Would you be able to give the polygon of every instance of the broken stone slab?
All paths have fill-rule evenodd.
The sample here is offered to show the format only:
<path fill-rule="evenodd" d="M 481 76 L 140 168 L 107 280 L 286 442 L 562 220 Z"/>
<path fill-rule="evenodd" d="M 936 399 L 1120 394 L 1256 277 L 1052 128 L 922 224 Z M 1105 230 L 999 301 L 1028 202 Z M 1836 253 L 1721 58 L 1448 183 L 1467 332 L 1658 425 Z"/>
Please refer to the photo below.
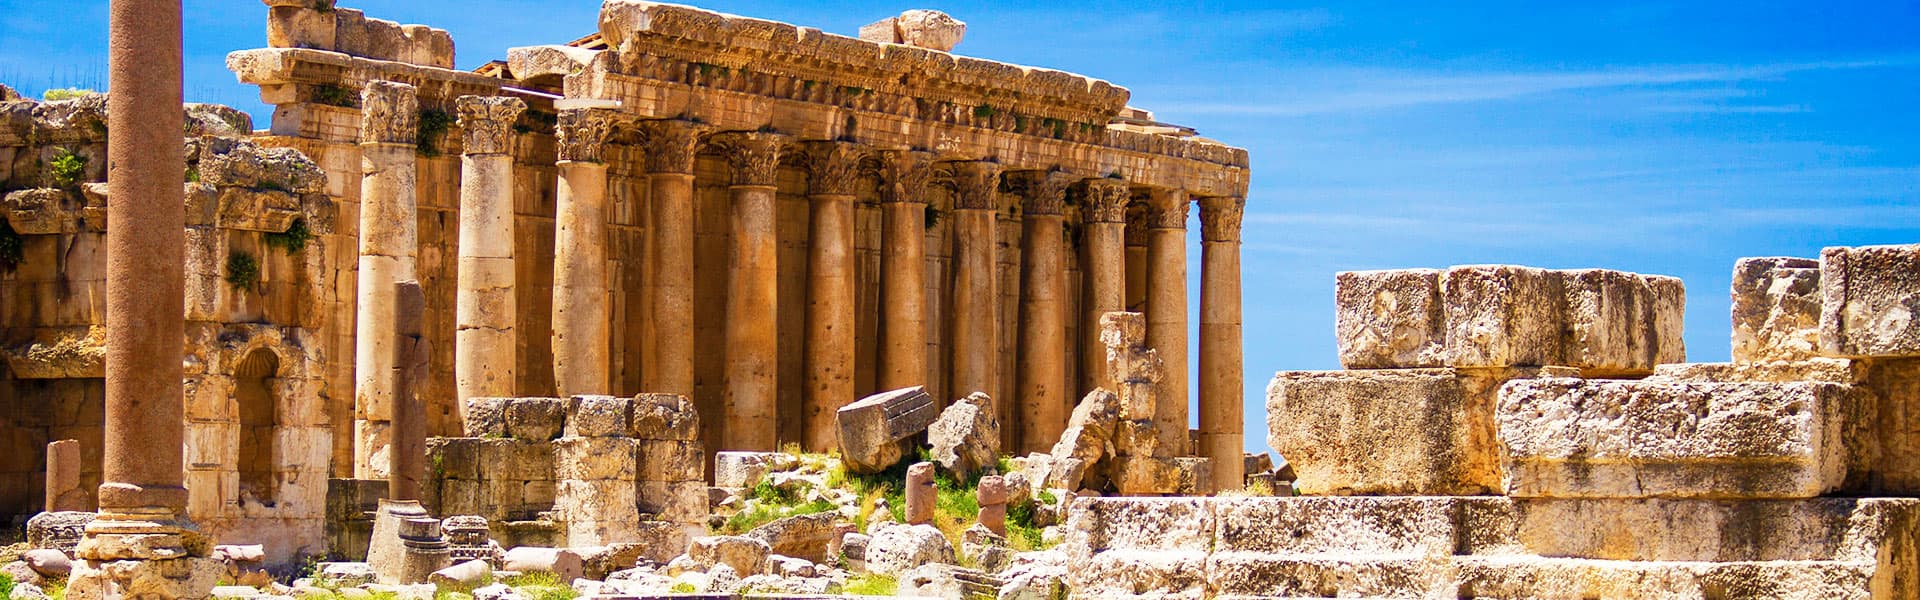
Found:
<path fill-rule="evenodd" d="M 1001 434 L 998 421 L 994 414 L 991 398 L 983 393 L 976 392 L 948 407 L 927 430 L 934 461 L 946 469 L 963 477 L 995 465 L 999 455 Z"/>
<path fill-rule="evenodd" d="M 1820 348 L 1820 326 L 1822 299 L 1820 260 L 1777 257 L 1773 258 L 1741 258 L 1734 267 L 1732 289 L 1732 357 L 1735 363 L 1798 361 L 1818 356 Z"/>
<path fill-rule="evenodd" d="M 1497 406 L 1498 436 L 1504 448 L 1507 494 L 1516 497 L 1806 498 L 1840 489 L 1848 473 L 1847 434 L 1867 404 L 1853 387 L 1830 383 L 1670 383 L 1549 378 L 1509 382 L 1500 392 Z"/>
<path fill-rule="evenodd" d="M 494 574 L 490 564 L 483 560 L 468 560 L 434 572 L 428 576 L 428 582 L 441 586 L 471 588 L 490 580 Z"/>
<path fill-rule="evenodd" d="M 952 544 L 939 529 L 927 524 L 913 525 L 894 523 L 883 523 L 873 528 L 870 540 L 866 544 L 864 558 L 868 572 L 886 575 L 899 576 L 926 564 L 957 564 L 955 550 Z"/>
<path fill-rule="evenodd" d="M 836 413 L 842 457 L 849 470 L 859 473 L 876 473 L 893 466 L 904 456 L 898 441 L 926 430 L 939 416 L 941 409 L 922 385 L 877 394 L 840 408 Z"/>
<path fill-rule="evenodd" d="M 711 536 L 692 539 L 687 551 L 687 556 L 696 563 L 710 569 L 717 565 L 726 565 L 739 573 L 748 574 L 758 574 L 763 572 L 771 550 L 768 544 L 760 540 L 742 536 Z"/>
<path fill-rule="evenodd" d="M 1920 357 L 1920 284 L 1920 244 L 1894 246 L 1832 247 L 1822 250 L 1820 282 L 1822 295 L 1820 326 L 1821 352 L 1829 357 Z"/>
<path fill-rule="evenodd" d="M 1298 486 L 1302 494 L 1477 495 L 1502 490 L 1502 472 L 1494 409 L 1500 386 L 1510 380 L 1550 374 L 1570 375 L 1572 368 L 1466 369 L 1418 369 L 1281 372 L 1269 386 L 1267 404 L 1270 442 L 1296 472 Z"/>
<path fill-rule="evenodd" d="M 1028 469 L 1043 469 L 1045 473 L 1030 473 L 1030 480 L 1041 486 L 1049 485 L 1071 490 L 1079 489 L 1086 468 L 1098 463 L 1115 452 L 1114 436 L 1120 419 L 1120 399 L 1112 392 L 1099 387 L 1087 394 L 1074 410 L 1060 440 L 1053 446 L 1050 458 L 1044 465 L 1031 464 Z"/>
<path fill-rule="evenodd" d="M 941 11 L 922 9 L 904 11 L 901 15 L 862 26 L 858 35 L 860 39 L 877 42 L 901 44 L 949 53 L 961 41 L 966 33 L 966 24 Z"/>
<path fill-rule="evenodd" d="M 1336 275 L 1336 333 L 1340 362 L 1346 369 L 1445 367 L 1445 344 L 1446 332 L 1440 283 L 1441 270 L 1432 269 L 1403 269 L 1397 270 L 1342 272 Z"/>
<path fill-rule="evenodd" d="M 523 573 L 533 573 L 542 572 L 554 574 L 561 581 L 570 582 L 584 575 L 584 561 L 578 553 L 570 549 L 543 547 L 522 546 L 508 550 L 502 561 L 502 570 Z"/>
<path fill-rule="evenodd" d="M 814 562 L 826 562 L 829 556 L 828 547 L 835 531 L 836 522 L 840 517 L 836 511 L 809 515 L 800 515 L 778 519 L 749 531 L 743 536 L 764 542 L 773 554 L 802 559 Z"/>
<path fill-rule="evenodd" d="M 771 471 L 789 468 L 797 464 L 798 459 L 790 454 L 771 452 L 742 452 L 727 451 L 715 453 L 715 487 L 741 489 L 754 487 Z"/>
<path fill-rule="evenodd" d="M 696 407 L 685 395 L 648 393 L 635 396 L 631 404 L 631 420 L 628 429 L 633 437 L 646 440 L 697 441 L 700 428 L 700 420 Z"/>

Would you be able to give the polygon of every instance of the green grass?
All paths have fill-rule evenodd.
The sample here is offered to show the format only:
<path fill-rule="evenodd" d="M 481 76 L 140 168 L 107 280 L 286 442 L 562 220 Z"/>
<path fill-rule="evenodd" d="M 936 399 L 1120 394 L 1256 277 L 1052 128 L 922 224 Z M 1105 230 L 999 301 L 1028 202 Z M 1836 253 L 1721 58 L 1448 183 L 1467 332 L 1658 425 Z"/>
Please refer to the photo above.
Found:
<path fill-rule="evenodd" d="M 898 592 L 898 580 L 891 576 L 869 573 L 852 575 L 843 587 L 843 593 L 850 595 L 875 596 L 895 596 Z"/>

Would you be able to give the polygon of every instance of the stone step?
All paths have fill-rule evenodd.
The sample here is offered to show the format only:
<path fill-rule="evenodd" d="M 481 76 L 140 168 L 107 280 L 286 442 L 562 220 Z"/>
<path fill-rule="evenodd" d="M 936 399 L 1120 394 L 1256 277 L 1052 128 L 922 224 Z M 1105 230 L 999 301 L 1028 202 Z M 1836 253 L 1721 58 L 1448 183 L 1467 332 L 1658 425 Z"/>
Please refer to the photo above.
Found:
<path fill-rule="evenodd" d="M 1452 598 L 1571 600 L 1602 598 L 1625 600 L 1715 600 L 1737 598 L 1761 598 L 1785 600 L 1905 599 L 1920 594 L 1910 572 L 1900 576 L 1873 562 L 1793 561 L 1680 562 L 1628 561 L 1527 557 L 1461 557 L 1455 562 L 1457 589 Z"/>

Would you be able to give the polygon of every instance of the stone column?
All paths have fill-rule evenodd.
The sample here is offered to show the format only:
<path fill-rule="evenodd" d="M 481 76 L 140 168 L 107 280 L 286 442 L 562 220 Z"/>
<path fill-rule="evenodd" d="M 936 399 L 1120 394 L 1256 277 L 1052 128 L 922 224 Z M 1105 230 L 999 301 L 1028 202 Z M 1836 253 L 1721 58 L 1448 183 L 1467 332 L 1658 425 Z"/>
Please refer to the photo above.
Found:
<path fill-rule="evenodd" d="M 416 279 L 416 136 L 419 110 L 414 86 L 376 80 L 363 90 L 360 144 L 363 173 L 360 204 L 358 289 L 355 336 L 355 478 L 384 480 L 390 472 L 390 428 L 393 415 L 392 371 L 394 367 L 395 283 Z"/>
<path fill-rule="evenodd" d="M 1126 311 L 1127 266 L 1125 239 L 1125 210 L 1130 197 L 1129 185 L 1124 180 L 1107 178 L 1085 181 L 1081 205 L 1083 220 L 1081 238 L 1085 253 L 1082 331 L 1081 349 L 1082 366 L 1081 393 L 1089 392 L 1099 387 L 1117 391 L 1116 383 L 1107 370 L 1104 347 L 1100 339 L 1100 319 L 1105 313 Z"/>
<path fill-rule="evenodd" d="M 395 367 L 391 373 L 393 396 L 392 442 L 388 494 L 388 500 L 419 500 L 421 486 L 425 478 L 427 415 L 425 400 L 420 393 L 424 384 L 431 352 L 423 333 L 423 324 L 426 300 L 418 281 L 404 281 L 395 284 L 395 330 L 390 334 L 394 337 Z"/>
<path fill-rule="evenodd" d="M 920 462 L 909 466 L 906 475 L 906 484 L 903 493 L 904 510 L 906 523 L 913 525 L 930 524 L 936 512 L 937 491 L 934 476 L 934 464 L 930 462 Z"/>
<path fill-rule="evenodd" d="M 43 509 L 48 512 L 83 511 L 87 509 L 87 498 L 80 481 L 80 473 L 82 469 L 82 449 L 78 440 L 66 439 L 49 443 L 46 448 L 45 501 Z"/>
<path fill-rule="evenodd" d="M 515 397 L 517 361 L 515 279 L 515 218 L 513 198 L 513 125 L 526 106 L 519 98 L 463 96 L 457 100 L 459 122 L 464 134 L 460 198 L 460 223 L 457 270 L 455 359 L 456 405 L 462 423 L 466 422 L 466 399 L 477 397 Z"/>
<path fill-rule="evenodd" d="M 559 182 L 557 194 L 552 321 L 552 337 L 555 379 L 560 397 L 611 392 L 610 327 L 606 257 L 607 230 L 606 195 L 607 166 L 602 162 L 602 152 L 613 127 L 614 114 L 603 109 L 571 109 L 561 111 L 557 132 Z"/>
<path fill-rule="evenodd" d="M 108 144 L 108 216 L 114 226 L 107 231 L 106 365 L 103 481 L 98 491 L 100 517 L 86 527 L 69 587 L 69 596 L 77 600 L 128 597 L 173 598 L 207 596 L 219 572 L 216 563 L 204 559 L 211 544 L 187 522 L 183 466 L 184 236 L 183 149 L 181 2 L 164 0 L 110 2 L 109 129 L 113 132 Z"/>
<path fill-rule="evenodd" d="M 976 392 L 992 393 L 998 389 L 999 339 L 995 253 L 997 245 L 995 232 L 1000 166 L 992 162 L 974 161 L 952 163 L 952 183 L 954 195 L 953 230 L 955 242 L 954 261 L 955 275 L 951 314 L 953 349 L 952 396 L 962 396 Z M 1003 447 L 1014 447 L 1013 433 L 1017 428 L 1010 402 L 996 397 L 995 403 L 997 415 L 1003 426 Z"/>
<path fill-rule="evenodd" d="M 1148 276 L 1148 254 L 1147 247 L 1148 231 L 1146 210 L 1139 210 L 1138 212 L 1130 211 L 1126 219 L 1124 236 L 1125 278 L 1125 304 L 1129 312 L 1144 312 L 1147 302 Z"/>
<path fill-rule="evenodd" d="M 861 150 L 854 144 L 842 142 L 813 142 L 806 144 L 804 162 L 809 173 L 810 225 L 805 344 L 804 448 L 812 452 L 825 452 L 838 446 L 835 419 L 837 409 L 855 400 L 854 378 L 856 343 L 853 199 Z"/>
<path fill-rule="evenodd" d="M 691 396 L 694 390 L 694 272 L 695 234 L 693 201 L 695 157 L 704 128 L 688 121 L 648 121 L 641 126 L 645 146 L 652 228 L 650 257 L 653 262 L 651 288 L 654 339 L 652 346 L 653 354 L 643 361 L 642 381 L 649 391 Z"/>
<path fill-rule="evenodd" d="M 725 336 L 726 384 L 725 451 L 773 451 L 777 445 L 778 341 L 776 174 L 786 137 L 770 133 L 728 133 L 714 140 L 724 149 L 730 168 L 731 233 L 732 247 L 729 256 Z"/>
<path fill-rule="evenodd" d="M 1147 301 L 1148 345 L 1157 351 L 1165 366 L 1165 374 L 1161 381 L 1155 420 L 1160 430 L 1161 441 L 1171 448 L 1173 456 L 1186 456 L 1189 438 L 1187 349 L 1186 222 L 1190 203 L 1184 190 L 1155 190 L 1151 197 L 1147 220 Z"/>
<path fill-rule="evenodd" d="M 929 153 L 908 151 L 886 151 L 881 156 L 883 231 L 881 312 L 877 386 L 881 391 L 927 385 L 925 238 L 926 192 L 932 173 Z"/>
<path fill-rule="evenodd" d="M 979 510 L 977 522 L 1001 537 L 1007 535 L 1006 525 L 1007 507 L 1009 500 L 1009 492 L 1004 477 L 999 475 L 988 475 L 980 478 L 976 492 L 976 499 Z"/>
<path fill-rule="evenodd" d="M 1199 414 L 1201 434 L 1198 453 L 1211 459 L 1214 490 L 1231 490 L 1244 488 L 1243 411 L 1244 399 L 1240 246 L 1244 197 L 1212 197 L 1199 200 L 1202 235 L 1202 283 L 1200 307 L 1199 368 Z"/>
<path fill-rule="evenodd" d="M 1016 378 L 1019 409 L 1019 454 L 1048 451 L 1059 439 L 1071 411 L 1066 360 L 1065 278 L 1063 205 L 1071 178 L 1060 172 L 1025 171 L 1008 174 L 1009 185 L 1021 196 L 1023 221 L 1018 366 Z"/>

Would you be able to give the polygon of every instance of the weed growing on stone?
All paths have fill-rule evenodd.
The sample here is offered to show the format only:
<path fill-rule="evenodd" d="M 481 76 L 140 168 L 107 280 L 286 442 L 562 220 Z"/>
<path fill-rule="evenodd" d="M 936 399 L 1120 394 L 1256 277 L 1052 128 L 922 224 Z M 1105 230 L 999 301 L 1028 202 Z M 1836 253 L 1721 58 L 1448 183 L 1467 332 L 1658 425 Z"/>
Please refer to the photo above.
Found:
<path fill-rule="evenodd" d="M 60 148 L 55 151 L 54 157 L 48 166 L 48 173 L 54 187 L 63 188 L 71 188 L 83 180 L 88 160 L 85 157 L 74 153 L 65 148 Z"/>
<path fill-rule="evenodd" d="M 898 582 L 896 578 L 880 574 L 865 573 L 850 576 L 842 589 L 843 593 L 850 595 L 875 596 L 895 596 L 898 592 Z"/>

